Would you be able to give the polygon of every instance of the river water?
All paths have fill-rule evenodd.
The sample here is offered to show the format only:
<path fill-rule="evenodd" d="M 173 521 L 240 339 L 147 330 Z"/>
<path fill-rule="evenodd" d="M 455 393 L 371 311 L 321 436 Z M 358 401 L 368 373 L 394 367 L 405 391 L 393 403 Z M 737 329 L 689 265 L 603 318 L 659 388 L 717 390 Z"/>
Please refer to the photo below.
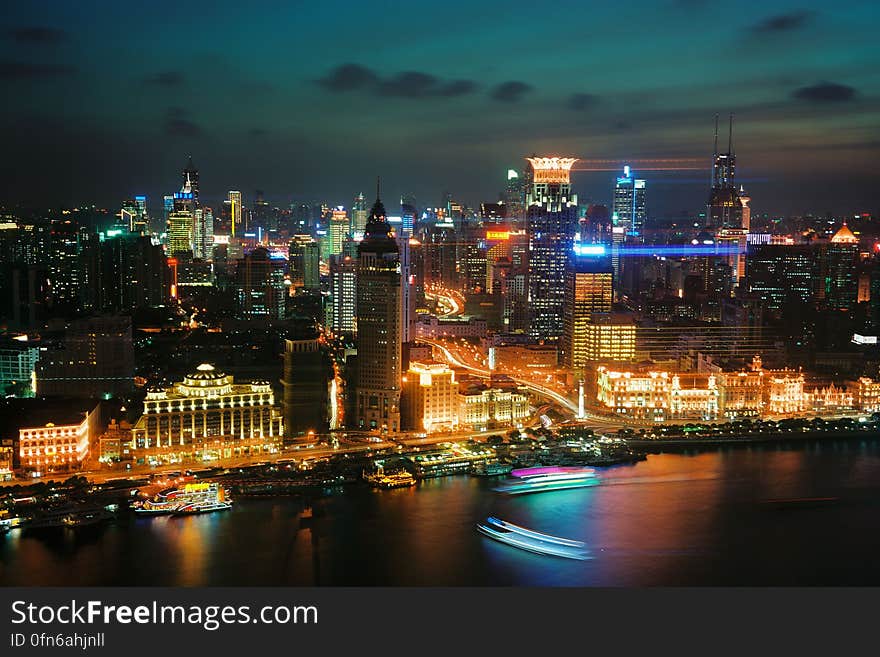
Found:
<path fill-rule="evenodd" d="M 492 491 L 500 480 L 461 476 L 422 481 L 415 488 L 381 491 L 354 486 L 314 500 L 291 497 L 238 499 L 232 511 L 196 517 L 125 517 L 106 527 L 45 537 L 22 536 L 18 530 L 0 538 L 0 585 L 404 585 L 629 586 L 678 585 L 880 585 L 880 439 L 710 449 L 688 453 L 653 454 L 638 464 L 599 469 L 602 483 L 596 487 L 511 497 Z M 580 562 L 522 552 L 476 533 L 474 524 L 491 514 L 546 533 L 585 540 L 593 558 Z"/>

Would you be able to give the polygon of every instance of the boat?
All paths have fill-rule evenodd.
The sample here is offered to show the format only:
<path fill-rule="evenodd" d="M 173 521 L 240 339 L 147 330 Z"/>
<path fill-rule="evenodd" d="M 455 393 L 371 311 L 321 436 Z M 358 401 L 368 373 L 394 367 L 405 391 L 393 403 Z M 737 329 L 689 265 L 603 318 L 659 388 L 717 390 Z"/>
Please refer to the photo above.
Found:
<path fill-rule="evenodd" d="M 585 560 L 590 558 L 583 542 L 543 534 L 491 517 L 483 523 L 477 523 L 476 527 L 479 532 L 497 541 L 513 547 L 538 554 L 549 556 L 554 556 L 579 560 Z"/>
<path fill-rule="evenodd" d="M 513 471 L 513 466 L 496 462 L 478 466 L 474 466 L 471 471 L 472 475 L 486 477 L 505 475 L 509 474 Z"/>
<path fill-rule="evenodd" d="M 136 514 L 150 516 L 175 514 L 181 511 L 186 514 L 197 513 L 203 513 L 231 508 L 232 502 L 228 497 L 226 490 L 219 484 L 215 482 L 186 483 L 182 488 L 173 488 L 164 490 L 151 499 L 137 502 L 132 506 Z"/>
<path fill-rule="evenodd" d="M 511 475 L 516 480 L 504 484 L 494 490 L 512 495 L 587 487 L 597 485 L 599 481 L 597 474 L 592 468 L 572 466 L 540 466 L 531 468 L 512 470 Z"/>
<path fill-rule="evenodd" d="M 72 505 L 49 510 L 32 518 L 21 526 L 28 532 L 48 531 L 62 529 L 77 529 L 97 525 L 113 518 L 113 514 L 105 509 L 98 507 L 85 507 Z"/>
<path fill-rule="evenodd" d="M 362 473 L 363 478 L 372 485 L 379 488 L 386 489 L 408 487 L 415 485 L 416 481 L 415 477 L 407 471 L 403 470 L 391 473 L 385 473 L 384 468 L 379 464 L 377 471 L 373 473 Z"/>

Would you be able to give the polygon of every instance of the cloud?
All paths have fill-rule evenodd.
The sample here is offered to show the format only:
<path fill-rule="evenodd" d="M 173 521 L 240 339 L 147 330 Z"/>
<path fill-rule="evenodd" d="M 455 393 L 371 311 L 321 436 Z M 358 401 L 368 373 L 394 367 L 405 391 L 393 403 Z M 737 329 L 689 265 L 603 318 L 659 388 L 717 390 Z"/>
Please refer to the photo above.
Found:
<path fill-rule="evenodd" d="M 856 95 L 856 90 L 849 86 L 831 82 L 820 82 L 814 85 L 801 87 L 792 92 L 792 97 L 802 100 L 813 102 L 834 102 L 849 101 L 854 99 Z"/>
<path fill-rule="evenodd" d="M 15 41 L 20 44 L 47 45 L 53 45 L 65 41 L 69 35 L 65 30 L 55 28 L 39 26 L 27 26 L 7 30 L 7 34 Z"/>
<path fill-rule="evenodd" d="M 144 81 L 148 84 L 166 87 L 176 87 L 181 85 L 185 80 L 184 75 L 178 71 L 164 71 L 145 77 Z"/>
<path fill-rule="evenodd" d="M 202 129 L 191 119 L 188 113 L 185 109 L 178 107 L 169 107 L 166 112 L 164 123 L 164 131 L 166 135 L 174 137 L 196 137 L 202 134 Z"/>
<path fill-rule="evenodd" d="M 490 95 L 493 99 L 504 102 L 516 102 L 520 100 L 524 94 L 532 90 L 532 86 L 520 81 L 508 81 L 495 86 Z"/>
<path fill-rule="evenodd" d="M 577 111 L 581 111 L 589 108 L 595 105 L 598 101 L 598 97 L 594 95 L 585 93 L 572 93 L 567 101 L 568 107 Z"/>
<path fill-rule="evenodd" d="M 474 92 L 478 86 L 474 81 L 465 79 L 443 80 L 429 73 L 418 71 L 405 71 L 390 77 L 384 78 L 371 69 L 353 63 L 349 63 L 337 67 L 316 82 L 325 89 L 332 92 L 369 91 L 381 96 L 415 99 L 438 97 L 452 97 L 465 95 Z"/>
<path fill-rule="evenodd" d="M 71 75 L 77 71 L 72 67 L 63 65 L 45 64 L 37 64 L 8 60 L 2 60 L 0 63 L 0 79 L 5 80 L 32 80 L 37 79 Z"/>
<path fill-rule="evenodd" d="M 776 34 L 798 30 L 808 24 L 813 19 L 813 13 L 805 10 L 797 10 L 787 13 L 771 16 L 751 26 L 749 29 L 752 33 L 759 34 Z"/>
<path fill-rule="evenodd" d="M 358 64 L 348 63 L 337 67 L 327 75 L 315 81 L 325 89 L 332 92 L 342 92 L 362 89 L 374 85 L 379 79 L 377 75 L 371 70 Z"/>

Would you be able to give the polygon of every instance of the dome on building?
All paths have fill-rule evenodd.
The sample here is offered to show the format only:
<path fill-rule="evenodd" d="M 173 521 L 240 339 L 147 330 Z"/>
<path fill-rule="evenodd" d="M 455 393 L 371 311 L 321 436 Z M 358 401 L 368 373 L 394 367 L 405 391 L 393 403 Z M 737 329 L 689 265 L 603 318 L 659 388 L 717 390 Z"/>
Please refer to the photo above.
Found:
<path fill-rule="evenodd" d="M 830 241 L 835 244 L 854 244 L 858 243 L 858 239 L 852 232 L 845 223 L 844 223 L 840 229 L 834 234 Z"/>
<path fill-rule="evenodd" d="M 188 374 L 186 378 L 191 380 L 204 381 L 211 381 L 224 379 L 227 375 L 225 373 L 216 369 L 212 364 L 204 363 L 198 366 L 195 372 Z"/>

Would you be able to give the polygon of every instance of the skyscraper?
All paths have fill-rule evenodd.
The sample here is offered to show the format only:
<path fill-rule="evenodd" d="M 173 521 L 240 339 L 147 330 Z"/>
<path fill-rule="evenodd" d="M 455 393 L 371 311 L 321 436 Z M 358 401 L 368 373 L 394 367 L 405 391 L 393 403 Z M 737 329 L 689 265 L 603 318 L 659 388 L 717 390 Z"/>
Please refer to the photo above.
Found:
<path fill-rule="evenodd" d="M 288 247 L 288 271 L 293 289 L 301 288 L 306 291 L 312 292 L 320 290 L 320 245 L 308 234 L 297 234 L 292 237 Z"/>
<path fill-rule="evenodd" d="M 357 361 L 356 410 L 355 424 L 358 428 L 398 431 L 400 426 L 401 354 L 401 275 L 398 245 L 387 222 L 385 209 L 377 194 L 377 198 L 365 228 L 365 236 L 358 249 L 357 299 L 358 351 Z"/>
<path fill-rule="evenodd" d="M 351 226 L 351 232 L 353 236 L 362 237 L 365 231 L 368 218 L 368 213 L 367 204 L 363 193 L 360 193 L 355 199 L 352 207 Z"/>
<path fill-rule="evenodd" d="M 195 195 L 193 191 L 191 178 L 187 177 L 180 191 L 174 194 L 173 209 L 168 218 L 167 233 L 167 251 L 170 256 L 191 253 L 193 249 L 195 210 Z"/>
<path fill-rule="evenodd" d="M 235 238 L 237 229 L 242 234 L 245 228 L 242 224 L 242 195 L 240 191 L 228 191 L 228 201 L 230 204 L 230 235 Z"/>
<path fill-rule="evenodd" d="M 563 362 L 569 368 L 583 368 L 587 362 L 591 335 L 590 330 L 596 315 L 610 313 L 612 309 L 613 287 L 613 270 L 605 245 L 577 245 L 565 269 L 565 295 L 564 299 L 562 348 Z"/>
<path fill-rule="evenodd" d="M 332 210 L 330 219 L 327 238 L 329 239 L 329 243 L 328 256 L 341 254 L 344 241 L 348 235 L 349 231 L 349 219 L 345 210 L 341 205 Z"/>
<path fill-rule="evenodd" d="M 577 197 L 571 193 L 570 170 L 577 158 L 549 157 L 529 157 L 533 172 L 527 207 L 527 231 L 529 239 L 528 272 L 529 305 L 530 311 L 529 334 L 536 339 L 556 339 L 562 335 L 563 321 L 564 276 L 567 259 L 578 227 Z"/>
<path fill-rule="evenodd" d="M 329 265 L 330 273 L 331 299 L 330 325 L 333 332 L 338 334 L 355 335 L 357 328 L 356 317 L 357 285 L 357 260 L 349 255 L 331 255 Z"/>
<path fill-rule="evenodd" d="M 182 181 L 183 186 L 189 186 L 193 195 L 193 202 L 196 207 L 199 205 L 199 172 L 194 166 L 193 161 L 191 156 L 189 156 L 187 166 L 182 170 L 183 183 Z"/>
<path fill-rule="evenodd" d="M 712 182 L 707 207 L 707 217 L 708 227 L 712 229 L 729 228 L 748 228 L 747 222 L 744 222 L 744 208 L 748 207 L 749 198 L 744 191 L 738 191 L 735 182 L 736 156 L 733 147 L 733 115 L 730 116 L 728 147 L 727 152 L 718 153 L 718 118 L 716 114 L 715 123 L 712 175 Z"/>
<path fill-rule="evenodd" d="M 614 196 L 612 221 L 614 226 L 622 226 L 626 234 L 640 234 L 644 226 L 646 215 L 646 181 L 642 179 L 636 179 L 628 165 L 625 165 L 622 176 L 617 177 Z"/>
<path fill-rule="evenodd" d="M 204 260 L 211 260 L 213 257 L 213 214 L 211 208 L 203 207 L 197 207 L 194 212 L 194 226 L 193 253 L 194 257 Z"/>

